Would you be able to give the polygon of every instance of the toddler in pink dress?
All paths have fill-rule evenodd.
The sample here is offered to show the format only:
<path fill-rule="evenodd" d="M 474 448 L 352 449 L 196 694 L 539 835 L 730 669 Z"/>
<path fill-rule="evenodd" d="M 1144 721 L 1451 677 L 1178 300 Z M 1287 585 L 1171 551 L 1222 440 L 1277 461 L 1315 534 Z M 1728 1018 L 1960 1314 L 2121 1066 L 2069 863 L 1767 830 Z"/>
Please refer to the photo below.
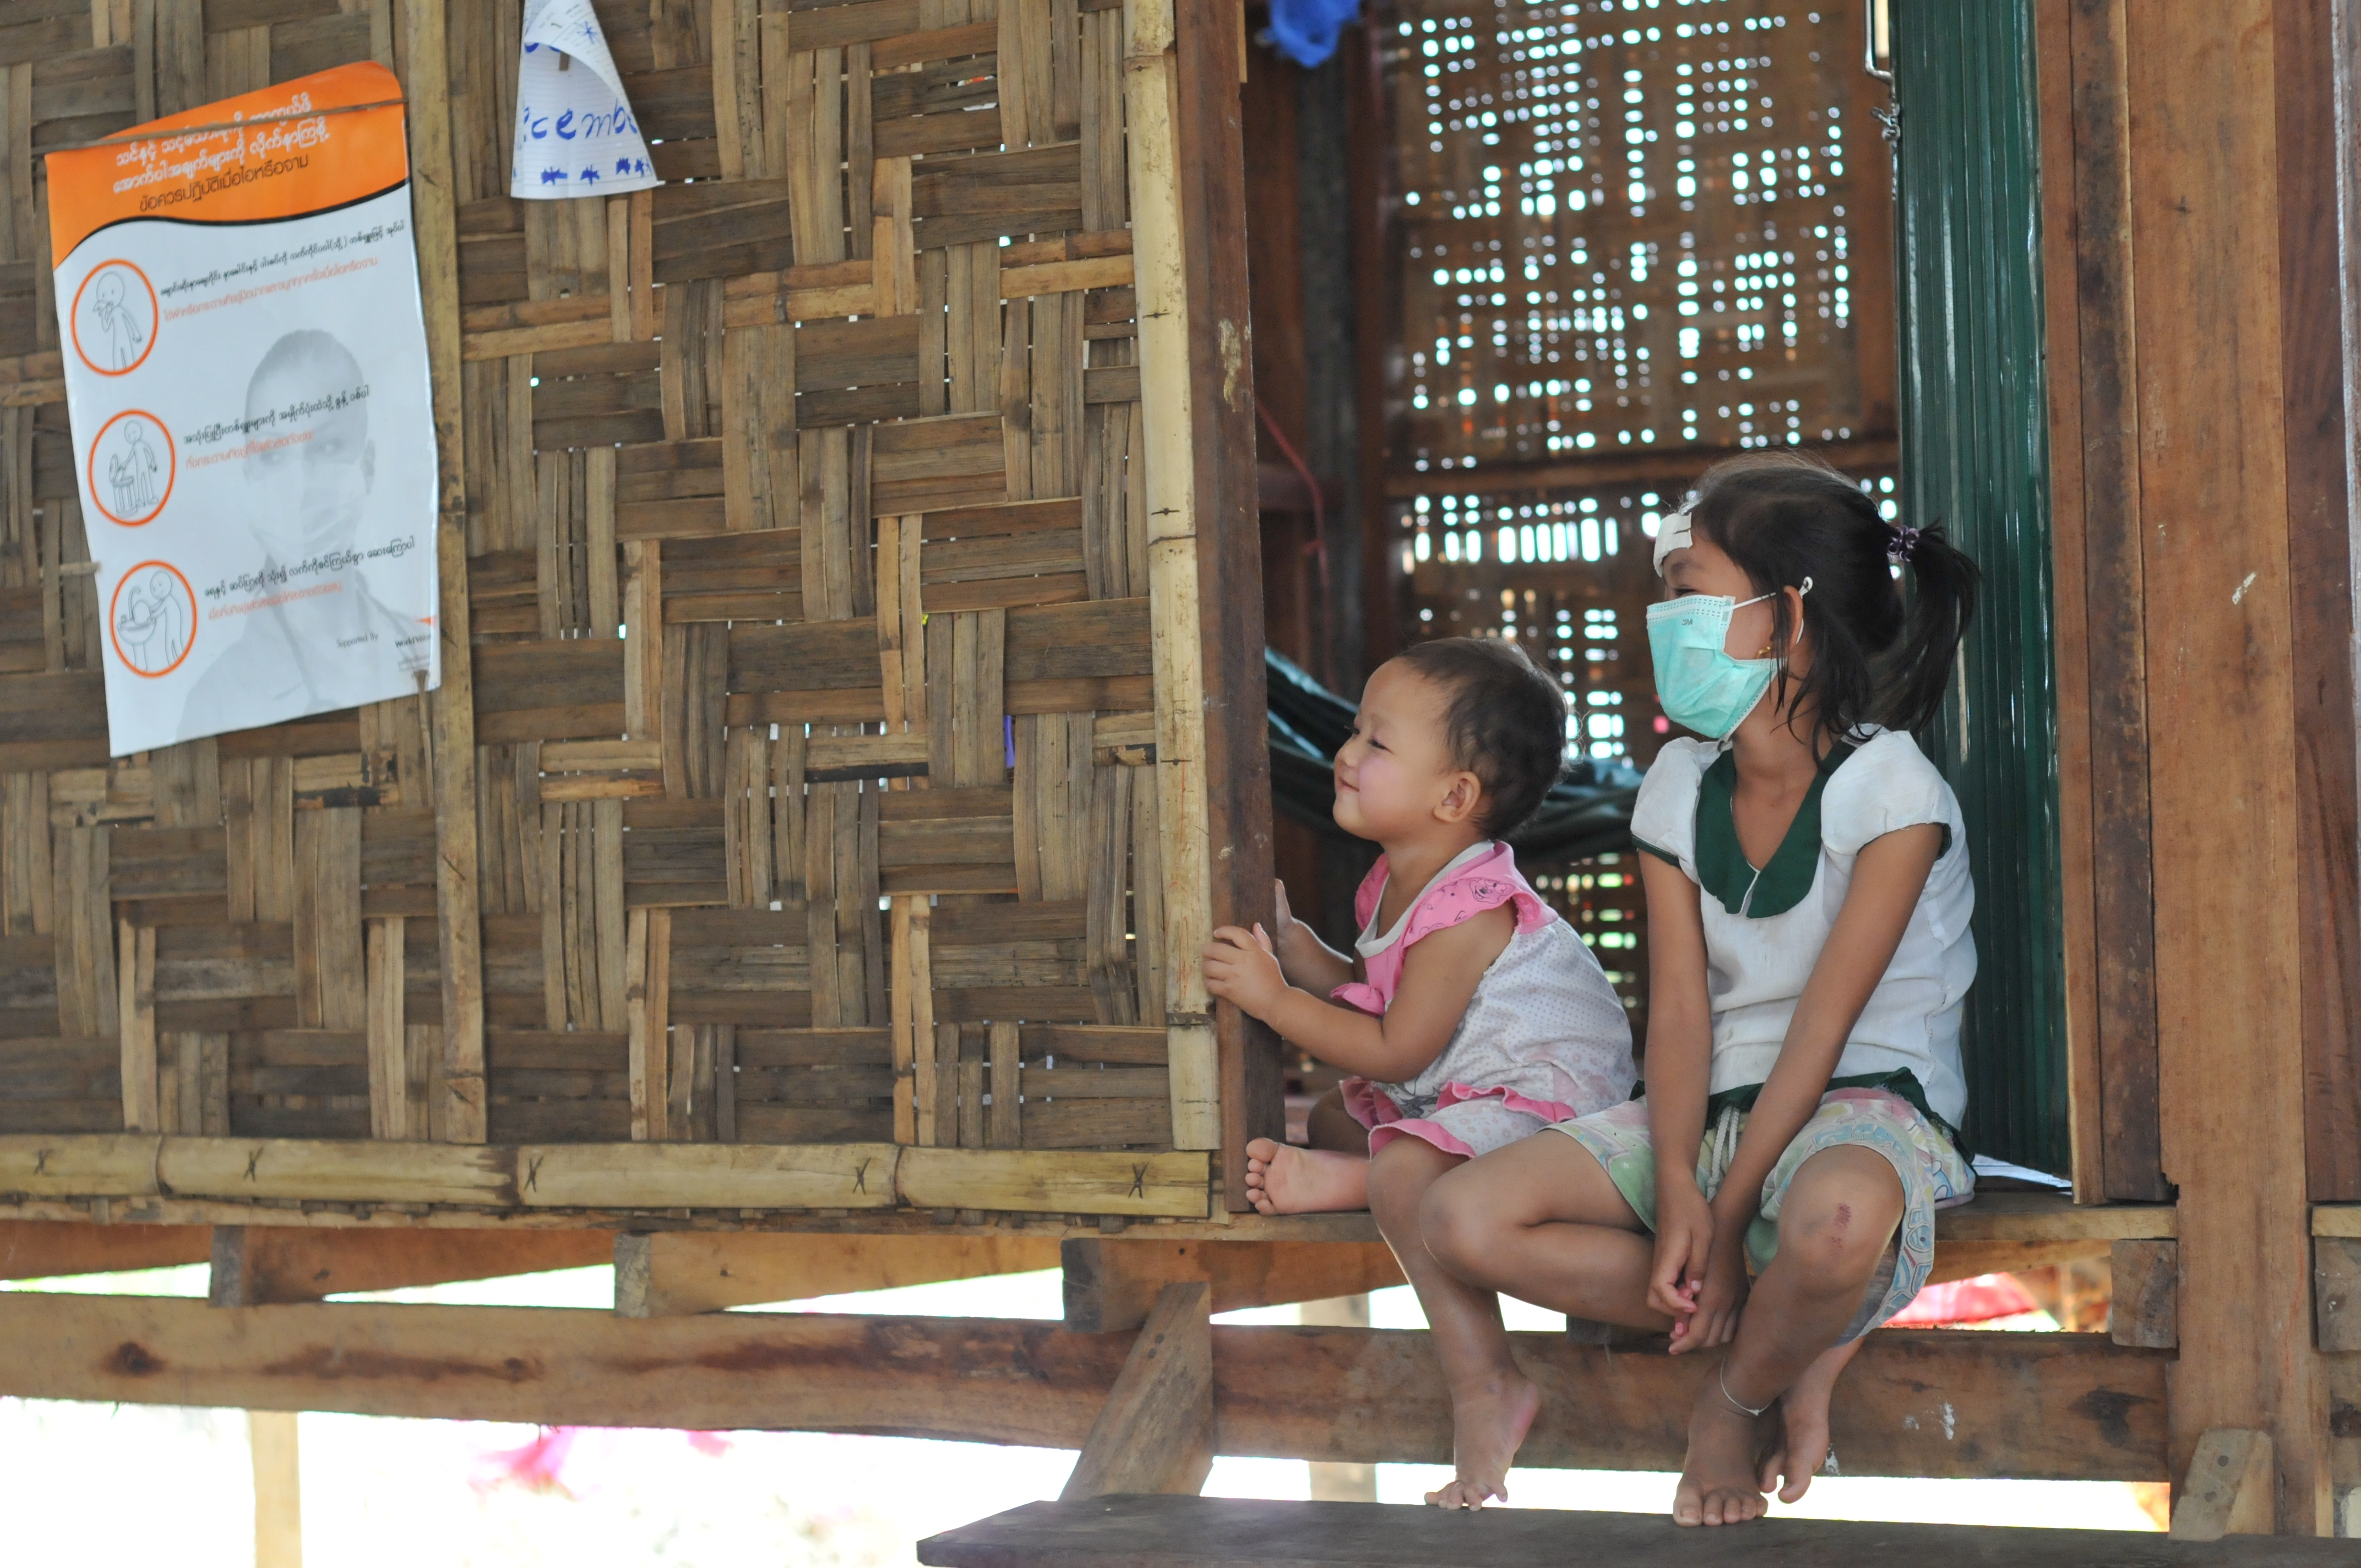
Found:
<path fill-rule="evenodd" d="M 1515 934 L 1477 983 L 1474 994 L 1441 1056 L 1405 1082 L 1356 1076 L 1339 1086 L 1342 1108 L 1367 1130 L 1372 1156 L 1398 1135 L 1414 1135 L 1450 1154 L 1472 1158 L 1566 1118 L 1570 1105 L 1606 1107 L 1627 1100 L 1636 1077 L 1626 1011 L 1585 941 L 1538 896 L 1517 869 L 1509 845 L 1488 839 L 1463 851 L 1445 865 L 1388 930 L 1378 932 L 1377 916 L 1390 872 L 1382 856 L 1359 888 L 1354 907 L 1364 929 L 1355 946 L 1367 978 L 1334 987 L 1332 999 L 1368 1014 L 1384 1015 L 1400 986 L 1405 956 L 1415 943 L 1485 910 L 1508 906 L 1515 916 Z"/>
<path fill-rule="evenodd" d="M 1444 1272 L 1420 1237 L 1420 1212 L 1428 1189 L 1451 1168 L 1565 1120 L 1626 1099 L 1635 1077 L 1627 1014 L 1587 948 L 1520 876 L 1504 838 L 1531 816 L 1563 770 L 1567 711 L 1563 691 L 1509 640 L 1450 638 L 1418 644 L 1375 672 L 1334 767 L 1337 823 L 1384 850 L 1356 899 L 1362 931 L 1352 957 L 1330 948 L 1278 898 L 1273 930 L 1221 927 L 1203 955 L 1206 985 L 1316 1058 L 1353 1075 L 1312 1110 L 1307 1148 L 1252 1138 L 1245 1183 L 1262 1212 L 1369 1209 L 1419 1295 L 1454 1392 L 1456 1478 L 1429 1500 L 1470 1507 L 1503 1493 L 1504 1470 L 1538 1404 L 1530 1384 L 1498 1376 L 1482 1351 L 1500 1332 L 1498 1299 Z"/>

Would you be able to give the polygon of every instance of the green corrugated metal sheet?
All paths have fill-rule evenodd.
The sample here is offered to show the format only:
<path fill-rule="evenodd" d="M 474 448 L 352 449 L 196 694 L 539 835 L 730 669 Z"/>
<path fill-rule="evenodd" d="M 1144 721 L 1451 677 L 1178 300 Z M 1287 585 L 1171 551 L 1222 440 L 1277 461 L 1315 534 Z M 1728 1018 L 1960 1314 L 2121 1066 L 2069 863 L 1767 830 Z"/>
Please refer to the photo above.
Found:
<path fill-rule="evenodd" d="M 2062 1174 L 2070 1163 L 2059 872 L 2056 720 L 2033 22 L 2029 0 L 1894 0 L 1892 39 L 1901 123 L 1898 236 L 1904 521 L 1941 523 L 1983 569 L 1986 592 L 1939 729 L 1939 759 L 1966 811 L 1978 897 L 1975 933 L 1982 962 L 1966 1024 L 1971 1135 L 1981 1151 Z"/>

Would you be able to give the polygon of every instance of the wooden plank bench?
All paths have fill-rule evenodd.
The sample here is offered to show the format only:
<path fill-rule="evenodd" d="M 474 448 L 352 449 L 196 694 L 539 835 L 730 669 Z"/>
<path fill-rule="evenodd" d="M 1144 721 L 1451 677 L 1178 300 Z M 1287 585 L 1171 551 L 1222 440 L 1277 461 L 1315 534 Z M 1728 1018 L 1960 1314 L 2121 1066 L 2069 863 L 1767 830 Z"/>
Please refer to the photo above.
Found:
<path fill-rule="evenodd" d="M 1816 1568 L 1888 1568 L 1898 1562 L 1930 1568 L 2146 1568 L 2202 1563 L 2212 1568 L 2286 1568 L 2354 1561 L 2353 1542 L 2257 1535 L 2199 1543 L 2131 1532 L 1773 1519 L 1739 1528 L 1684 1530 L 1655 1515 L 1499 1508 L 1470 1513 L 1378 1504 L 1270 1501 L 1135 1495 L 1029 1504 L 918 1542 L 917 1561 L 936 1568 L 1562 1568 L 1595 1563 L 1623 1568 L 1706 1568 L 1768 1563 L 1811 1564 Z"/>

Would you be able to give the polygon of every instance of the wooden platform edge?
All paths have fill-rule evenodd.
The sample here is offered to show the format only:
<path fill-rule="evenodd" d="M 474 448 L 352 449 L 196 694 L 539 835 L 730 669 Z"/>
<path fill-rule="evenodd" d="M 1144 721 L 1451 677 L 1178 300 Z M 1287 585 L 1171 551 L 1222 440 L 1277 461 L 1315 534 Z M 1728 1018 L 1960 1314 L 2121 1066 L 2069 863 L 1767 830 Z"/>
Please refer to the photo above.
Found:
<path fill-rule="evenodd" d="M 1907 1560 L 1935 1568 L 2006 1563 L 2014 1568 L 2081 1568 L 2090 1563 L 2139 1563 L 2145 1568 L 2292 1568 L 2350 1560 L 2349 1542 L 2254 1536 L 2205 1545 L 2114 1530 L 1777 1518 L 1730 1530 L 1682 1530 L 1662 1514 L 1493 1508 L 1470 1513 L 1398 1505 L 1134 1495 L 1027 1504 L 918 1541 L 917 1560 L 934 1568 L 1455 1568 L 1476 1562 L 1492 1568 L 1555 1568 L 1571 1561 L 1613 1563 L 1620 1568 L 1736 1568 L 1765 1562 L 1810 1563 L 1823 1568 L 1863 1568 Z"/>
<path fill-rule="evenodd" d="M 142 1135 L 0 1136 L 0 1194 L 12 1199 L 203 1199 L 459 1205 L 485 1209 L 949 1209 L 1204 1220 L 1210 1215 L 1211 1155 L 1201 1151 L 1036 1151 L 910 1148 L 890 1144 L 812 1145 L 669 1144 L 470 1145 Z"/>

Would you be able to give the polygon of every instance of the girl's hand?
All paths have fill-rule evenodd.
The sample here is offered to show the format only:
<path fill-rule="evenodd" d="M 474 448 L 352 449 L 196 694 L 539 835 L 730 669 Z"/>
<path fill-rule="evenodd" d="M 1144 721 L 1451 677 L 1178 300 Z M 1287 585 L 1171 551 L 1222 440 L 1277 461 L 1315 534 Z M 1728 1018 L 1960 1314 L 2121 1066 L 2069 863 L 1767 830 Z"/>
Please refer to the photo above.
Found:
<path fill-rule="evenodd" d="M 1251 1015 L 1263 1019 L 1290 990 L 1275 954 L 1270 938 L 1258 923 L 1249 931 L 1234 926 L 1216 928 L 1213 942 L 1202 950 L 1202 965 L 1207 989 L 1214 996 L 1229 1000 Z"/>
<path fill-rule="evenodd" d="M 1673 1346 L 1674 1353 L 1711 1348 L 1729 1343 L 1735 1336 L 1750 1288 L 1743 1247 L 1744 1227 L 1721 1227 L 1711 1245 L 1703 1286 L 1695 1293 L 1696 1313 Z"/>
<path fill-rule="evenodd" d="M 1647 1298 L 1649 1307 L 1674 1318 L 1673 1349 L 1675 1354 L 1688 1347 L 1699 1295 L 1708 1276 L 1716 1223 L 1709 1206 L 1691 1181 L 1659 1181 L 1655 1249 Z"/>

